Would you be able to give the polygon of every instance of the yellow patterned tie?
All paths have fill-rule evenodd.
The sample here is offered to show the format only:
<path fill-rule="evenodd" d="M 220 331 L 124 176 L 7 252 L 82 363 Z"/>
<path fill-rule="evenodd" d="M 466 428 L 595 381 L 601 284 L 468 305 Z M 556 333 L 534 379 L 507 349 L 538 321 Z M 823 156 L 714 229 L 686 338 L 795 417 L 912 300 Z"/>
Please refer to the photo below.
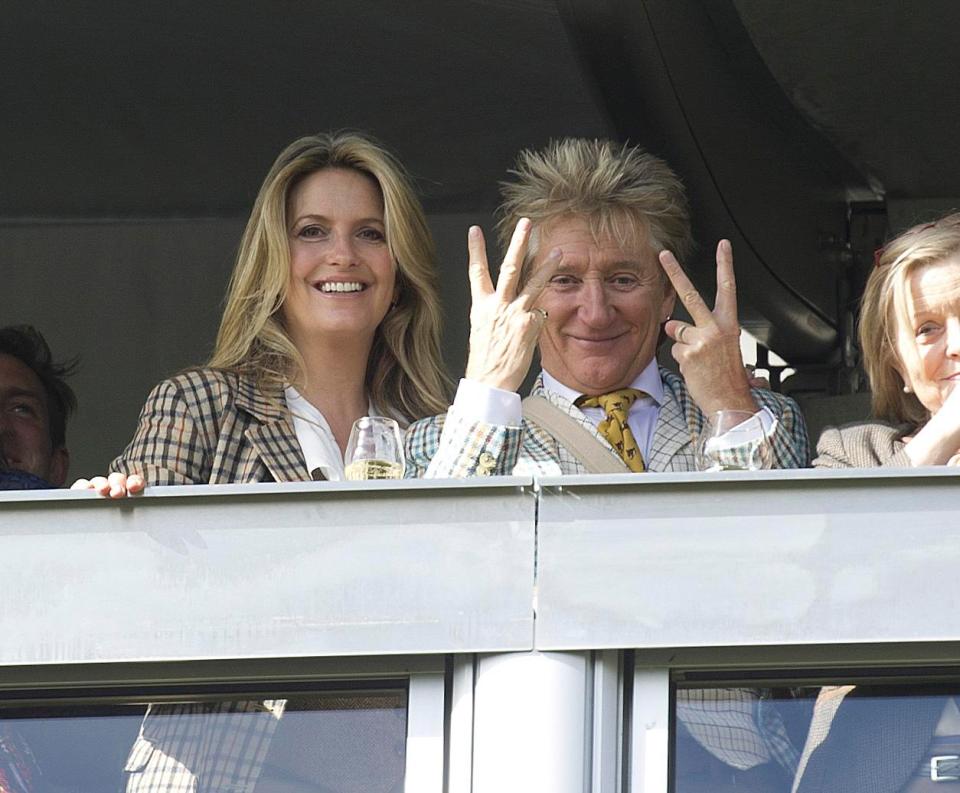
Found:
<path fill-rule="evenodd" d="M 646 471 L 642 455 L 627 421 L 627 417 L 630 407 L 640 396 L 644 396 L 645 392 L 630 387 L 609 393 L 591 397 L 581 396 L 574 402 L 577 407 L 601 407 L 606 416 L 598 425 L 598 430 L 610 443 L 619 454 L 629 469 L 637 473 Z"/>

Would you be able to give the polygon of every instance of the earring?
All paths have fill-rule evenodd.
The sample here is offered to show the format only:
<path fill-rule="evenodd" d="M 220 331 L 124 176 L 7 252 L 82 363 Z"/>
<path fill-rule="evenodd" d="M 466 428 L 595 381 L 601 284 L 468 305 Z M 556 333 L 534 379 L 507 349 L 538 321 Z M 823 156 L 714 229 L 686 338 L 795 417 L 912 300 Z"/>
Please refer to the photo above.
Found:
<path fill-rule="evenodd" d="M 909 394 L 913 392 L 910 386 L 905 384 L 902 389 L 905 394 Z"/>

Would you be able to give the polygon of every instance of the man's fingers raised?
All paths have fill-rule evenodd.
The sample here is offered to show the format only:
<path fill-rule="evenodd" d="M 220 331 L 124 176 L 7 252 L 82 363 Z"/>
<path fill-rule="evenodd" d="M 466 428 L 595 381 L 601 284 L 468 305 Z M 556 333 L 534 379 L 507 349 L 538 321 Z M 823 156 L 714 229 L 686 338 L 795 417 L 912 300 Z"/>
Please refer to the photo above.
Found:
<path fill-rule="evenodd" d="M 471 226 L 468 233 L 469 276 L 471 295 L 474 301 L 493 292 L 493 287 L 488 264 L 484 236 L 479 226 Z"/>
<path fill-rule="evenodd" d="M 708 324 L 712 321 L 713 317 L 710 310 L 692 283 L 683 271 L 675 256 L 669 250 L 662 250 L 659 255 L 659 261 L 680 300 L 698 326 Z"/>
<path fill-rule="evenodd" d="M 721 322 L 728 320 L 733 324 L 737 324 L 737 303 L 736 286 L 731 242 L 724 239 L 719 242 L 716 255 L 717 267 L 717 293 L 715 307 L 715 314 Z"/>
<path fill-rule="evenodd" d="M 514 299 L 521 266 L 526 250 L 531 228 L 531 221 L 526 218 L 521 218 L 515 228 L 507 251 L 501 266 L 498 276 L 496 290 L 501 299 L 506 302 L 510 302 Z"/>

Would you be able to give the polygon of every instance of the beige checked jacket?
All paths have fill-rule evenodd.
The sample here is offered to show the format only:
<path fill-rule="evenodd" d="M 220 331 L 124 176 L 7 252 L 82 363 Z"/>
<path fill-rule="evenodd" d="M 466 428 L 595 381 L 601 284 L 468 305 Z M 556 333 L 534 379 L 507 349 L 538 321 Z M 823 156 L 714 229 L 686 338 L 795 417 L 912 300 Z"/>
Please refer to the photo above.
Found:
<path fill-rule="evenodd" d="M 141 412 L 137 429 L 128 446 L 111 464 L 110 471 L 143 475 L 148 484 L 217 484 L 268 481 L 302 481 L 310 479 L 281 388 L 271 395 L 264 394 L 251 379 L 235 373 L 205 368 L 186 371 L 160 383 L 150 393 Z"/>
<path fill-rule="evenodd" d="M 911 467 L 912 463 L 905 451 L 905 443 L 901 439 L 913 429 L 905 424 L 897 427 L 877 422 L 866 422 L 847 425 L 839 428 L 829 427 L 823 431 L 817 445 L 817 457 L 814 461 L 814 467 L 833 468 Z"/>

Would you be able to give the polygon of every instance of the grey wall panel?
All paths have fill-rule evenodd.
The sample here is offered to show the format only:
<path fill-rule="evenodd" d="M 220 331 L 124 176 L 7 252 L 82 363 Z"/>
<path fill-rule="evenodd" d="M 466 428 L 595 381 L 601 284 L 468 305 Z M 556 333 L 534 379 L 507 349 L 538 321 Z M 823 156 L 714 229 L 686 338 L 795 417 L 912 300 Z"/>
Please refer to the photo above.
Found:
<path fill-rule="evenodd" d="M 85 493 L 0 493 L 0 665 L 20 664 L 415 653 L 531 650 L 535 499 L 528 479 L 506 478 L 490 483 L 317 483 L 157 488 L 151 495 L 117 504 Z"/>
<path fill-rule="evenodd" d="M 544 480 L 539 511 L 537 646 L 539 650 L 614 647 L 671 647 L 773 645 L 956 640 L 960 637 L 954 606 L 960 599 L 960 581 L 954 573 L 960 561 L 960 475 L 944 468 L 915 471 L 783 471 L 736 474 L 662 474 L 646 477 L 582 477 Z"/>

